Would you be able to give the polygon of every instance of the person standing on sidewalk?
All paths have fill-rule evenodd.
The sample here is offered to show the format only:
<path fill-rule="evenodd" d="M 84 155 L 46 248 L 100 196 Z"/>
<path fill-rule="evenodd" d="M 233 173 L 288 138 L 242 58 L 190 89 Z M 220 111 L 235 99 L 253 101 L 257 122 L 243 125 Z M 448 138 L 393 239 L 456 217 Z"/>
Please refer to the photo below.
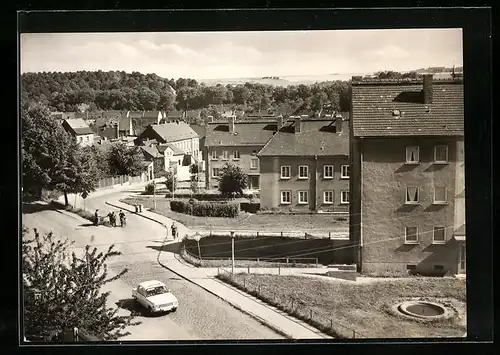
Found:
<path fill-rule="evenodd" d="M 175 222 L 173 222 L 171 226 L 172 236 L 174 240 L 177 238 L 177 225 L 176 227 Z"/>
<path fill-rule="evenodd" d="M 100 210 L 96 209 L 94 216 L 94 225 L 97 226 L 98 226 L 99 222 L 99 218 L 98 211 Z"/>

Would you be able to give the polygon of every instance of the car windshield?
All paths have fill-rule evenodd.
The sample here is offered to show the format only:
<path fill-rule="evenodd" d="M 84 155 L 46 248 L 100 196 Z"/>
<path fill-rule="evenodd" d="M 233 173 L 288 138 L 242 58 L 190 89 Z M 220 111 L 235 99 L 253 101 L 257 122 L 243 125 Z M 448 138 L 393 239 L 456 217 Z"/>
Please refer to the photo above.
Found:
<path fill-rule="evenodd" d="M 148 297 L 157 295 L 166 293 L 169 291 L 163 286 L 157 286 L 146 290 Z"/>

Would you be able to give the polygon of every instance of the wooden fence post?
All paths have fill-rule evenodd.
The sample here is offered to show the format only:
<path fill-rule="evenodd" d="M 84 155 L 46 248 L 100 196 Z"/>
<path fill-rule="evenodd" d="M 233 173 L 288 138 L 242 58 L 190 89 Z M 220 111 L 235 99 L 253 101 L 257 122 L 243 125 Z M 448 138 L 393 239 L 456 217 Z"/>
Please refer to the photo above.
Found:
<path fill-rule="evenodd" d="M 330 322 L 330 327 L 333 331 L 333 319 L 331 319 Z"/>
<path fill-rule="evenodd" d="M 355 330 L 353 330 L 353 338 L 355 338 L 356 337 Z"/>
<path fill-rule="evenodd" d="M 246 273 L 250 274 L 250 266 L 246 267 L 248 268 L 248 272 Z"/>
<path fill-rule="evenodd" d="M 310 309 L 310 320 L 312 320 L 312 317 L 313 313 L 312 309 Z"/>
<path fill-rule="evenodd" d="M 260 295 L 261 293 L 261 284 L 258 285 L 258 291 Z"/>

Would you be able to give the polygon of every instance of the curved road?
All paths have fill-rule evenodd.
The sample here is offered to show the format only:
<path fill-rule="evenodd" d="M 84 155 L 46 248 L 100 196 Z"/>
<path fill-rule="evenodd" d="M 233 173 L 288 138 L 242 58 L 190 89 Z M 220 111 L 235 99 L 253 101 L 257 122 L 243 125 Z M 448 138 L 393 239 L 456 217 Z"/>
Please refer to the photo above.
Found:
<path fill-rule="evenodd" d="M 69 216 L 58 211 L 44 210 L 34 213 L 23 214 L 23 224 L 31 228 L 38 228 L 40 232 L 52 231 L 55 235 L 65 237 L 74 242 L 73 248 L 78 252 L 87 245 L 95 246 L 104 251 L 111 243 L 123 254 L 108 261 L 109 273 L 114 274 L 125 268 L 130 269 L 123 277 L 107 285 L 105 291 L 111 291 L 109 298 L 110 306 L 115 307 L 120 304 L 120 314 L 136 313 L 141 324 L 127 329 L 131 334 L 119 340 L 198 340 L 283 339 L 283 337 L 220 299 L 188 281 L 181 278 L 157 264 L 157 255 L 165 237 L 165 230 L 161 225 L 134 214 L 128 214 L 128 224 L 126 228 L 111 228 L 103 226 L 96 227 L 78 216 Z M 155 317 L 147 316 L 131 299 L 131 289 L 140 282 L 151 279 L 155 279 L 165 282 L 179 300 L 180 304 L 177 312 Z M 105 204 L 109 198 L 129 194 L 124 192 L 118 192 L 113 194 L 88 198 L 86 202 L 86 209 L 93 211 L 98 207 L 102 216 L 114 208 Z"/>

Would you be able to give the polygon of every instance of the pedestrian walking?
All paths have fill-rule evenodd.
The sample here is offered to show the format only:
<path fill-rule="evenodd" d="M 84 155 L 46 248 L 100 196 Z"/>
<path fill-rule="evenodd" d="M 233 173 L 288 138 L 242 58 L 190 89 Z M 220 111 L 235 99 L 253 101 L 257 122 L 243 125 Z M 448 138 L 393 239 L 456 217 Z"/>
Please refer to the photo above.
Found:
<path fill-rule="evenodd" d="M 96 227 L 99 223 L 99 218 L 98 211 L 100 210 L 96 209 L 95 211 L 94 218 L 94 224 Z"/>
<path fill-rule="evenodd" d="M 174 240 L 177 238 L 177 225 L 176 227 L 175 222 L 173 222 L 171 226 L 172 236 Z"/>
<path fill-rule="evenodd" d="M 125 213 L 121 210 L 120 209 L 119 215 L 121 227 L 124 227 L 125 225 Z"/>

